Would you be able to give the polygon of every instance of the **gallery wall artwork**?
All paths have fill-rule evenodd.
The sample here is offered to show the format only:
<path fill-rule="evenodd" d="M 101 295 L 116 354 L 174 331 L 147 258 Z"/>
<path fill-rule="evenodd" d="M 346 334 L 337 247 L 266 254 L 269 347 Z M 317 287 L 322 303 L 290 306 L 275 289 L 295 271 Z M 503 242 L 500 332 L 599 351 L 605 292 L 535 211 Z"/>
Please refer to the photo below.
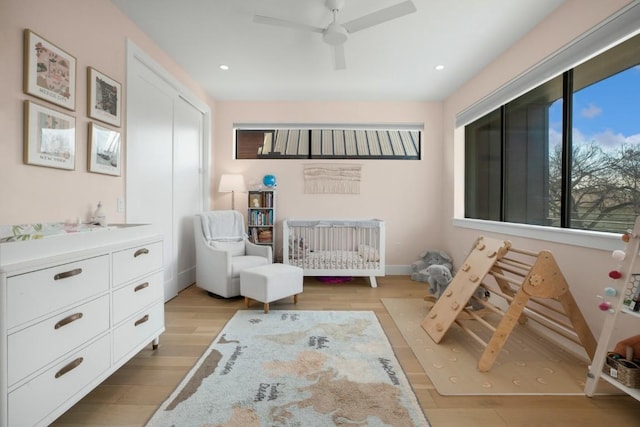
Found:
<path fill-rule="evenodd" d="M 88 117 L 119 127 L 121 124 L 121 101 L 122 93 L 121 84 L 92 67 L 88 67 L 87 71 L 88 79 Z"/>
<path fill-rule="evenodd" d="M 24 33 L 24 92 L 73 111 L 75 110 L 76 88 L 76 58 L 66 52 L 30 30 L 26 29 Z"/>
<path fill-rule="evenodd" d="M 75 111 L 76 101 L 76 58 L 29 29 L 24 29 L 24 92 L 59 107 Z M 75 170 L 76 143 L 76 117 L 30 100 L 24 100 L 24 164 L 71 170 Z M 121 127 L 122 87 L 120 83 L 94 68 L 87 67 L 87 116 L 116 127 Z M 90 121 L 88 130 L 87 161 L 87 171 L 97 173 L 117 176 L 121 176 L 121 132 Z"/>
<path fill-rule="evenodd" d="M 88 171 L 98 173 L 119 176 L 121 173 L 121 136 L 120 132 L 101 126 L 95 123 L 89 123 L 89 132 Z"/>
<path fill-rule="evenodd" d="M 31 101 L 25 101 L 24 108 L 25 117 L 24 130 L 24 160 L 26 164 L 71 170 L 75 170 L 75 141 L 76 137 L 75 118 Z"/>

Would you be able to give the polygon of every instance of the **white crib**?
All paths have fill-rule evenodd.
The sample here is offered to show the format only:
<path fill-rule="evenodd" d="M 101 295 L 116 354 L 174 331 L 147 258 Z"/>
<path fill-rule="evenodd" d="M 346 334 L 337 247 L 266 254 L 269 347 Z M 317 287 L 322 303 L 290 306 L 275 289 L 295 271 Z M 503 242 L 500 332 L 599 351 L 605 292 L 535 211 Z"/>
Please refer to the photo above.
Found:
<path fill-rule="evenodd" d="M 292 219 L 285 219 L 283 223 L 283 263 L 303 268 L 305 276 L 368 276 L 372 287 L 377 287 L 376 276 L 385 276 L 385 222 L 377 219 L 359 220 Z"/>

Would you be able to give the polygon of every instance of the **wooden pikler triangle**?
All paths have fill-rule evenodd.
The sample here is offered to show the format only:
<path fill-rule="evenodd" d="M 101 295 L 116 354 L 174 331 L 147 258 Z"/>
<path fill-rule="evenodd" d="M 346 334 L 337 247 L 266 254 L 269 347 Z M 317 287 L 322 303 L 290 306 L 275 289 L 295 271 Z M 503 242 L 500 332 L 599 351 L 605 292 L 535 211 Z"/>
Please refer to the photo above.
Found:
<path fill-rule="evenodd" d="M 431 309 L 422 323 L 422 327 L 436 343 L 440 342 L 454 322 L 486 348 L 478 361 L 478 369 L 483 372 L 489 371 L 516 324 L 525 324 L 529 319 L 582 346 L 591 360 L 595 354 L 596 341 L 570 291 L 569 287 L 550 251 L 534 252 L 513 248 L 509 241 L 479 237 L 473 246 L 471 252 L 445 291 Z M 463 311 L 466 318 L 475 319 L 492 333 L 488 343 L 459 320 Z M 494 326 L 484 319 L 467 304 L 473 298 L 488 310 L 501 316 L 499 323 Z M 507 310 L 476 296 L 479 287 L 495 296 L 503 298 L 508 303 Z M 488 278 L 493 282 L 489 285 Z"/>

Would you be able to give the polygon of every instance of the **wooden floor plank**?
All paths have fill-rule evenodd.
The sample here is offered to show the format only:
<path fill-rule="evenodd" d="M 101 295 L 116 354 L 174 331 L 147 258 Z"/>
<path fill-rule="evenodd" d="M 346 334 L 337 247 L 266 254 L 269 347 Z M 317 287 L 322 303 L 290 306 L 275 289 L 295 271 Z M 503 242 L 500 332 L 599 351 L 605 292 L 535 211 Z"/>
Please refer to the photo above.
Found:
<path fill-rule="evenodd" d="M 640 402 L 626 396 L 599 396 L 592 398 L 584 396 L 441 396 L 437 392 L 382 304 L 379 298 L 422 298 L 426 292 L 426 284 L 412 281 L 406 276 L 389 276 L 378 279 L 378 288 L 371 288 L 367 278 L 356 278 L 350 282 L 339 284 L 326 284 L 312 277 L 305 278 L 304 290 L 295 306 L 291 298 L 271 303 L 271 310 L 293 309 L 306 310 L 371 310 L 376 313 L 412 386 L 421 405 L 433 427 L 526 427 L 543 425 L 548 427 L 617 425 L 621 426 L 640 425 Z M 153 351 L 150 345 L 59 418 L 53 425 L 59 427 L 94 426 L 142 427 L 156 409 L 175 388 L 235 312 L 244 308 L 244 300 L 240 298 L 228 300 L 212 298 L 199 288 L 191 286 L 165 305 L 166 332 L 161 336 L 159 350 Z"/>

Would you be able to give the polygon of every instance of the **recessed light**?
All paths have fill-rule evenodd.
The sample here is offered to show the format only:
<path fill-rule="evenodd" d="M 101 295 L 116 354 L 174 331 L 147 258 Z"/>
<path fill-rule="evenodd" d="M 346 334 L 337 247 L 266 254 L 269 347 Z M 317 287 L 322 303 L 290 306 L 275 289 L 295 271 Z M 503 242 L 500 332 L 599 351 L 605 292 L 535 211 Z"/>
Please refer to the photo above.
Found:
<path fill-rule="evenodd" d="M 436 65 L 434 68 L 435 70 L 440 71 L 444 69 L 446 67 L 443 65 Z"/>
<path fill-rule="evenodd" d="M 218 67 L 222 70 L 229 70 L 229 66 L 223 64 Z"/>

